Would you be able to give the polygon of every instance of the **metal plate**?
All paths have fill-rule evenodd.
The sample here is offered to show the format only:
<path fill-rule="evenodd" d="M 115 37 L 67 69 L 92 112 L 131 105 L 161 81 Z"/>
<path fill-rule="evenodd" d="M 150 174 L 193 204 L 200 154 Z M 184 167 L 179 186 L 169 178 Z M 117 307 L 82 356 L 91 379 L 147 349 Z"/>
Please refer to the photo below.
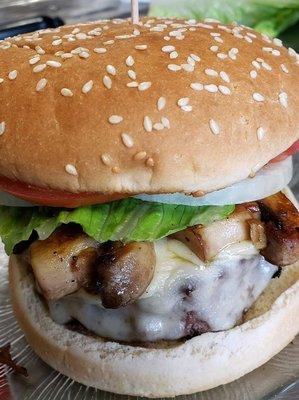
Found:
<path fill-rule="evenodd" d="M 81 385 L 53 370 L 40 360 L 30 348 L 18 326 L 13 314 L 9 297 L 7 269 L 8 258 L 4 253 L 2 245 L 0 245 L 0 347 L 11 342 L 13 358 L 28 370 L 28 378 L 14 374 L 6 367 L 0 365 L 0 400 L 7 400 L 103 400 L 128 400 L 130 396 L 120 396 L 90 388 Z M 299 380 L 295 381 L 299 375 L 299 336 L 288 347 L 263 366 L 233 383 L 204 392 L 192 395 L 178 397 L 184 400 L 251 400 L 269 399 L 292 400 L 299 399 Z"/>

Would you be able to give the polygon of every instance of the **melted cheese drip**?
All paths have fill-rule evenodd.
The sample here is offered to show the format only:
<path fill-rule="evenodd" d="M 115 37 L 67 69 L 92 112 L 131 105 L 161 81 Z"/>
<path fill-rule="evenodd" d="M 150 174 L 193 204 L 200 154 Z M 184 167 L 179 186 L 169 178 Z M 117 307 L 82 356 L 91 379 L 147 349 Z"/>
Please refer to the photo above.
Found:
<path fill-rule="evenodd" d="M 54 302 L 49 302 L 49 307 L 52 318 L 58 323 L 65 324 L 74 318 L 91 331 L 103 337 L 123 341 L 139 341 L 172 340 L 187 336 L 201 333 L 205 330 L 216 331 L 228 329 L 234 326 L 241 317 L 244 310 L 250 307 L 259 295 L 266 287 L 277 268 L 266 261 L 257 251 L 252 242 L 244 242 L 232 245 L 221 252 L 214 261 L 209 264 L 205 264 L 184 244 L 173 239 L 162 239 L 155 243 L 157 259 L 155 274 L 152 281 L 146 291 L 134 304 L 121 308 L 112 310 L 103 308 L 99 296 L 89 294 L 82 289 L 75 293 Z"/>

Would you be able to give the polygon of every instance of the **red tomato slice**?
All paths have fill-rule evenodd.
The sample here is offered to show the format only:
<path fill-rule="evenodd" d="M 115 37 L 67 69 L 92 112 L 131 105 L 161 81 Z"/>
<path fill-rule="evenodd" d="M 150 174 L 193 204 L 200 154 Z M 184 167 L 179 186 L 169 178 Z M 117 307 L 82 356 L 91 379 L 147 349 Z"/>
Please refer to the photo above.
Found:
<path fill-rule="evenodd" d="M 285 151 L 270 161 L 271 163 L 274 162 L 278 162 L 282 161 L 288 157 L 294 154 L 299 151 L 299 140 L 297 140 L 294 144 Z"/>
<path fill-rule="evenodd" d="M 19 181 L 14 181 L 8 178 L 0 176 L 0 192 L 1 190 L 31 203 L 45 206 L 75 208 L 80 206 L 105 203 L 124 198 L 129 197 L 129 195 L 118 193 L 109 195 L 93 192 L 72 193 L 53 189 L 48 189 L 30 185 Z"/>

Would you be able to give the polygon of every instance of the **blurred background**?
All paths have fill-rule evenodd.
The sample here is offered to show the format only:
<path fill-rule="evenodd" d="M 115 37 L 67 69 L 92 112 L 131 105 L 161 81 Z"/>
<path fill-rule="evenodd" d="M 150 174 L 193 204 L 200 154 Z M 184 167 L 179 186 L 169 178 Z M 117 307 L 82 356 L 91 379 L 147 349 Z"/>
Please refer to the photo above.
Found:
<path fill-rule="evenodd" d="M 140 5 L 140 14 L 146 15 L 170 17 L 174 16 L 189 19 L 202 19 L 207 17 L 217 19 L 224 23 L 228 23 L 233 21 L 250 26 L 273 37 L 280 37 L 286 46 L 290 46 L 299 51 L 299 0 L 141 0 Z M 59 26 L 67 23 L 80 22 L 91 20 L 119 17 L 128 17 L 130 13 L 130 0 L 0 0 L 0 39 L 10 36 L 45 28 Z M 296 155 L 294 164 L 295 174 L 292 183 L 292 187 L 299 199 L 299 155 Z"/>

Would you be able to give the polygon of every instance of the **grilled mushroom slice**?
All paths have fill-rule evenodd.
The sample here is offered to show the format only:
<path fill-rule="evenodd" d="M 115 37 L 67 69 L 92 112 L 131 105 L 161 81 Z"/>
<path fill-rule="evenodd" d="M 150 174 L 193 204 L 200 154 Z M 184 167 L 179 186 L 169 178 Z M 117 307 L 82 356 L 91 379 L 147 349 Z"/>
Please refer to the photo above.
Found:
<path fill-rule="evenodd" d="M 98 290 L 101 296 L 103 306 L 106 308 L 118 308 L 132 303 L 142 295 L 148 286 L 152 279 L 156 262 L 156 257 L 153 243 L 147 242 L 135 242 L 125 245 L 118 242 L 103 245 L 102 254 L 97 261 L 97 278 Z"/>

